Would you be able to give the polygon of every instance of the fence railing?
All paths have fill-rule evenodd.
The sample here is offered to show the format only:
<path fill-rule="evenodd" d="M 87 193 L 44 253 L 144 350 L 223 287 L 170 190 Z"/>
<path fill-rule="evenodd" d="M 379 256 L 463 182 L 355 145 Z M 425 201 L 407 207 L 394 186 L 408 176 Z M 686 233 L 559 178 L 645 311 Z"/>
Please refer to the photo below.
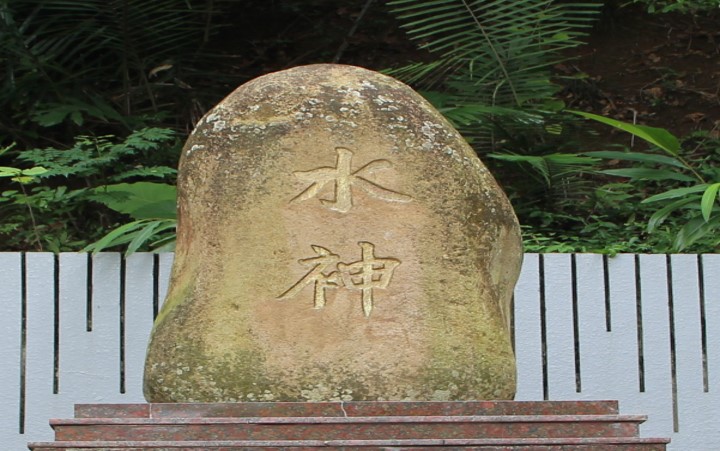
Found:
<path fill-rule="evenodd" d="M 716 450 L 720 444 L 720 330 L 720 255 L 620 255 L 612 258 L 588 254 L 526 254 L 515 296 L 514 334 L 518 367 L 518 400 L 566 400 L 619 399 L 622 413 L 642 413 L 650 416 L 641 429 L 642 436 L 671 437 L 670 450 Z M 74 403 L 110 403 L 143 402 L 141 381 L 146 344 L 152 322 L 166 291 L 172 254 L 134 254 L 125 260 L 117 253 L 100 254 L 92 258 L 85 254 L 0 253 L 0 441 L 7 450 L 23 450 L 27 441 L 52 440 L 48 419 L 72 417 Z"/>

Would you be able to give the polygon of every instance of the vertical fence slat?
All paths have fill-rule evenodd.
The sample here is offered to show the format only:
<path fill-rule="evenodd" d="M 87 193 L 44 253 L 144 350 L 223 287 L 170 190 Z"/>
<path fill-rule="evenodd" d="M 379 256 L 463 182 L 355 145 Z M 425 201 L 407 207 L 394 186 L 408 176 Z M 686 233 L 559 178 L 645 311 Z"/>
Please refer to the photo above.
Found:
<path fill-rule="evenodd" d="M 144 369 L 144 362 L 148 339 L 153 321 L 153 272 L 154 258 L 152 254 L 136 254 L 130 256 L 126 262 L 126 274 L 125 331 L 125 358 L 126 390 L 124 402 L 145 402 L 142 391 L 142 381 Z"/>
<path fill-rule="evenodd" d="M 521 273 L 515 289 L 514 306 L 514 321 L 515 349 L 518 375 L 516 401 L 543 400 L 543 369 L 540 321 L 540 305 L 539 258 L 538 254 L 525 254 Z"/>
<path fill-rule="evenodd" d="M 69 253 L 63 253 L 59 255 L 60 341 L 59 384 L 59 392 L 62 397 L 77 402 L 92 402 L 93 385 L 98 383 L 92 362 L 94 360 L 93 343 L 87 331 L 87 266 L 88 258 L 87 254 Z"/>
<path fill-rule="evenodd" d="M 21 449 L 19 441 L 24 438 L 20 434 L 20 407 L 21 353 L 22 289 L 21 253 L 0 253 L 0 332 L 2 336 L 0 351 L 0 403 L 0 442 L 7 444 L 13 449 Z"/>
<path fill-rule="evenodd" d="M 87 286 L 88 280 L 88 254 L 62 253 L 60 257 L 60 321 L 61 327 L 60 341 L 61 345 L 60 360 L 60 396 L 78 403 L 105 402 L 106 393 L 114 388 L 112 379 L 107 368 L 103 367 L 107 364 L 106 354 L 114 352 L 109 346 L 108 337 L 99 325 L 98 320 L 93 311 L 91 330 L 88 330 L 87 316 L 88 294 Z M 93 284 L 107 284 L 117 273 L 101 279 L 93 277 Z M 92 296 L 92 309 L 96 310 L 98 299 Z M 93 272 L 97 269 L 93 265 Z"/>
<path fill-rule="evenodd" d="M 706 414 L 704 418 L 712 425 L 703 430 L 702 434 L 693 434 L 704 436 L 705 443 L 720 444 L 720 429 L 717 425 L 717 419 L 720 415 L 720 254 L 707 254 L 702 256 L 705 305 L 705 319 L 707 330 L 707 355 L 708 379 L 708 390 L 703 396 L 704 400 L 702 408 Z M 691 425 L 688 429 L 695 429 Z"/>
<path fill-rule="evenodd" d="M 54 371 L 54 331 L 55 315 L 54 298 L 55 294 L 54 279 L 54 255 L 50 253 L 28 253 L 26 257 L 27 291 L 27 329 L 26 362 L 26 412 L 25 435 L 27 440 L 44 440 L 51 439 L 53 435 L 47 421 L 60 409 L 55 408 L 58 403 L 57 398 L 53 393 Z"/>
<path fill-rule="evenodd" d="M 575 372 L 575 363 L 573 321 L 573 290 L 571 276 L 571 256 L 567 254 L 546 254 L 544 258 L 544 269 L 547 341 L 548 391 L 550 400 L 565 400 L 577 398 Z"/>
<path fill-rule="evenodd" d="M 159 294 L 159 306 L 161 307 L 166 297 L 169 286 L 174 258 L 174 253 L 163 253 L 159 255 Z"/>
<path fill-rule="evenodd" d="M 119 312 L 120 298 L 120 253 L 102 253 L 93 256 L 93 278 L 92 307 L 93 311 L 92 350 L 92 363 L 96 372 L 96 377 L 103 381 L 104 385 L 108 387 L 98 402 L 121 402 L 120 391 L 120 318 Z"/>
<path fill-rule="evenodd" d="M 639 394 L 637 408 L 637 412 L 649 414 L 648 421 L 642 425 L 641 430 L 644 436 L 669 436 L 673 428 L 673 406 L 670 337 L 670 327 L 669 322 L 666 259 L 664 255 L 639 255 L 643 339 L 644 355 L 644 392 Z"/>
<path fill-rule="evenodd" d="M 704 280 L 708 352 L 709 393 L 720 394 L 720 254 L 703 255 Z M 716 405 L 720 405 L 720 401 Z"/>
<path fill-rule="evenodd" d="M 576 255 L 579 337 L 582 399 L 607 399 L 603 394 L 603 389 L 607 384 L 607 368 L 613 352 L 608 343 L 608 334 L 606 326 L 605 286 L 603 266 L 603 256 L 595 254 Z"/>
<path fill-rule="evenodd" d="M 611 326 L 612 330 L 608 334 L 607 345 L 610 353 L 605 374 L 608 380 L 613 382 L 607 386 L 606 395 L 612 399 L 630 399 L 632 402 L 622 402 L 626 411 L 635 411 L 636 400 L 639 394 L 640 376 L 638 364 L 638 343 L 635 262 L 634 255 L 622 254 L 608 259 L 608 271 L 611 315 L 612 319 Z"/>
<path fill-rule="evenodd" d="M 701 334 L 701 322 L 699 292 L 697 259 L 696 255 L 672 255 L 671 260 L 674 328 L 676 349 L 675 355 L 677 379 L 678 427 L 683 436 L 675 441 L 686 449 L 697 449 L 692 432 L 717 426 L 717 418 L 710 418 L 703 406 L 703 372 Z"/>
<path fill-rule="evenodd" d="M 622 255 L 609 259 L 608 268 L 612 331 L 605 331 L 605 313 L 603 259 L 597 255 L 575 255 L 578 333 L 582 393 L 576 393 L 571 255 L 543 255 L 549 399 L 619 399 L 623 413 L 647 413 L 650 420 L 641 427 L 642 436 L 672 436 L 673 441 L 668 450 L 711 449 L 720 441 L 720 430 L 716 426 L 720 394 L 720 255 L 702 255 L 703 277 L 698 278 L 698 256 L 677 254 L 670 259 L 673 278 L 668 285 L 665 255 L 643 255 L 637 257 L 639 272 L 636 280 L 635 255 Z M 19 434 L 22 295 L 22 254 L 0 252 L 0 332 L 2 336 L 0 375 L 0 442 L 10 449 L 23 449 L 26 441 L 51 440 L 48 418 L 71 416 L 73 402 L 142 402 L 141 382 L 145 348 L 151 327 L 153 295 L 157 276 L 157 295 L 161 303 L 166 294 L 173 254 L 158 255 L 157 272 L 152 254 L 135 254 L 126 261 L 124 290 L 125 394 L 120 394 L 121 264 L 120 254 L 101 254 L 93 258 L 92 331 L 86 331 L 87 285 L 87 255 L 60 254 L 57 293 L 55 283 L 55 256 L 47 253 L 28 253 L 26 259 L 27 312 L 25 434 Z M 539 255 L 527 253 L 515 294 L 515 338 L 518 367 L 518 400 L 536 400 L 544 398 Z M 677 368 L 677 396 L 680 432 L 672 435 L 673 411 L 670 346 L 670 293 L 673 301 L 673 320 Z M 54 394 L 55 332 L 56 298 L 59 305 L 58 394 Z M 704 381 L 701 293 L 704 297 L 708 390 Z M 638 340 L 642 340 L 644 377 L 640 382 Z M 642 319 L 638 330 L 638 308 Z"/>

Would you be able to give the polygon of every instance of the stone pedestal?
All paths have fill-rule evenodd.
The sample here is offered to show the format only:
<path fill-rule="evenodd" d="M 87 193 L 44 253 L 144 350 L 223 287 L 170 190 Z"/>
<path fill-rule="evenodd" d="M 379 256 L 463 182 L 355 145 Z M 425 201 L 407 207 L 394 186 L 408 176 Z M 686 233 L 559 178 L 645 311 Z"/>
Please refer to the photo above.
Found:
<path fill-rule="evenodd" d="M 617 401 L 557 402 L 479 401 L 475 402 L 399 402 L 233 403 L 77 405 L 74 419 L 50 420 L 58 441 L 45 443 L 29 443 L 29 449 L 36 451 L 64 450 L 68 451 L 95 450 L 181 450 L 310 449 L 319 448 L 342 449 L 410 449 L 443 448 L 494 451 L 521 450 L 548 451 L 552 450 L 613 451 L 625 450 L 650 451 L 665 450 L 668 439 L 638 438 L 638 428 L 647 417 L 640 415 L 619 415 Z"/>

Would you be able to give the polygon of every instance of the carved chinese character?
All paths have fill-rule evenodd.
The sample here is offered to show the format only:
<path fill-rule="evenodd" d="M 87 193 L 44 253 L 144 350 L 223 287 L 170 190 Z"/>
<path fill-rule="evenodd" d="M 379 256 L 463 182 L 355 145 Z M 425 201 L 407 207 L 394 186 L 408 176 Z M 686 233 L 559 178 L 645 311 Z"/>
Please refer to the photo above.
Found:
<path fill-rule="evenodd" d="M 339 261 L 339 256 L 320 246 L 311 245 L 318 257 L 306 258 L 298 261 L 305 266 L 313 266 L 309 272 L 294 285 L 277 299 L 284 300 L 296 295 L 307 285 L 314 282 L 314 308 L 319 309 L 325 307 L 325 288 L 336 288 L 343 281 L 338 278 L 337 270 L 326 274 L 326 269 L 334 267 Z"/>
<path fill-rule="evenodd" d="M 314 308 L 323 308 L 325 304 L 325 289 L 341 287 L 362 291 L 362 309 L 365 316 L 369 316 L 373 308 L 373 289 L 385 289 L 390 284 L 395 268 L 402 262 L 394 258 L 377 258 L 374 254 L 374 244 L 367 242 L 358 242 L 361 249 L 361 259 L 348 264 L 339 262 L 339 256 L 320 246 L 311 245 L 318 256 L 299 260 L 299 262 L 307 266 L 314 265 L 311 270 L 289 289 L 277 298 L 281 300 L 285 300 L 298 294 L 307 285 L 314 282 Z M 338 269 L 334 271 L 326 272 L 334 266 Z"/>
<path fill-rule="evenodd" d="M 362 291 L 362 306 L 365 316 L 369 316 L 373 307 L 373 288 L 386 289 L 396 267 L 400 264 L 399 260 L 391 258 L 376 258 L 374 254 L 374 244 L 367 242 L 360 242 L 361 252 L 361 260 L 349 264 L 339 263 L 337 266 L 342 278 L 345 287 L 352 289 L 357 289 Z"/>
<path fill-rule="evenodd" d="M 291 201 L 292 202 L 308 200 L 318 195 L 321 190 L 329 183 L 334 183 L 334 199 L 319 199 L 322 204 L 333 210 L 344 213 L 348 212 L 353 205 L 351 187 L 356 186 L 375 198 L 395 202 L 408 202 L 412 200 L 410 196 L 388 189 L 370 181 L 367 177 L 376 171 L 391 167 L 392 163 L 388 160 L 382 159 L 372 161 L 353 172 L 352 167 L 353 152 L 347 148 L 336 147 L 337 158 L 335 167 L 322 167 L 307 171 L 297 171 L 293 174 L 299 179 L 305 182 L 310 182 L 309 186 Z"/>

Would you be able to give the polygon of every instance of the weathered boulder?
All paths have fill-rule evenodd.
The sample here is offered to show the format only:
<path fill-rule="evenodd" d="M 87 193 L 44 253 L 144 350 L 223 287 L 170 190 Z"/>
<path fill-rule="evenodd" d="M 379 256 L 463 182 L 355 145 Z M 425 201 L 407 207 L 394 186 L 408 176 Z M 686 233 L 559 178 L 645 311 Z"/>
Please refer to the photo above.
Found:
<path fill-rule="evenodd" d="M 239 87 L 202 119 L 183 149 L 179 180 L 178 242 L 169 293 L 154 326 L 145 368 L 145 397 L 152 402 L 300 400 L 426 400 L 512 399 L 515 388 L 515 366 L 509 330 L 510 300 L 523 256 L 517 220 L 505 195 L 466 142 L 430 104 L 405 85 L 389 77 L 357 67 L 337 65 L 311 65 L 266 75 Z"/>

